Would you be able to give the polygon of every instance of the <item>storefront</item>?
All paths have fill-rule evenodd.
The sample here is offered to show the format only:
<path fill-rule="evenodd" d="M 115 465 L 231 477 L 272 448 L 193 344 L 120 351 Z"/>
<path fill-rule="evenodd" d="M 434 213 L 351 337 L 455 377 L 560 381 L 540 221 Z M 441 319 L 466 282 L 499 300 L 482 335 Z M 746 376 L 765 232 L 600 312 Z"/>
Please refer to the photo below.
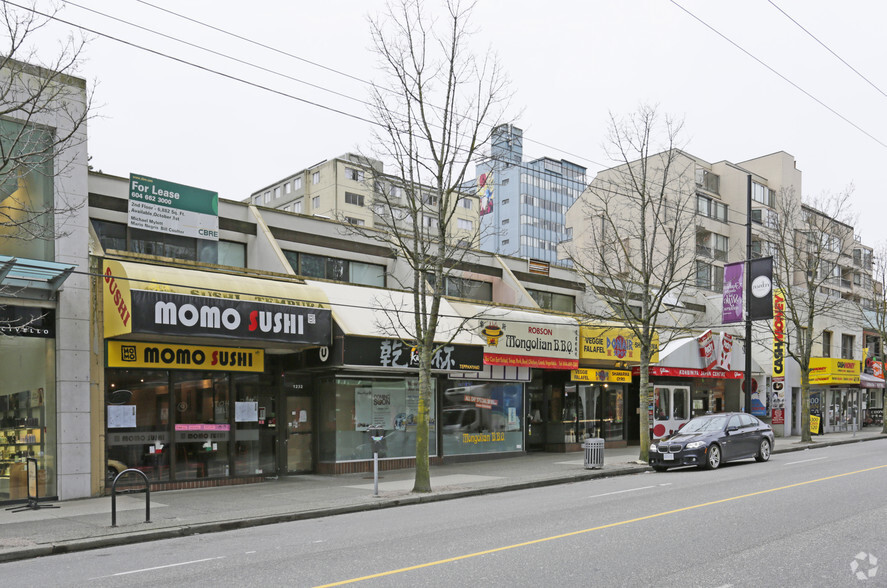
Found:
<path fill-rule="evenodd" d="M 176 488 L 193 481 L 242 480 L 313 468 L 313 438 L 310 394 L 296 376 L 283 371 L 283 357 L 311 347 L 329 346 L 332 334 L 331 311 L 323 304 L 323 294 L 300 281 L 270 280 L 172 267 L 104 260 L 103 296 L 105 347 L 105 409 L 107 468 L 109 476 L 130 467 L 144 471 L 153 482 Z"/>
<path fill-rule="evenodd" d="M 743 410 L 743 397 L 741 385 L 745 377 L 745 373 L 731 368 L 744 364 L 744 352 L 733 344 L 733 338 L 728 334 L 716 335 L 706 331 L 701 337 L 682 338 L 671 341 L 661 350 L 658 365 L 649 367 L 650 380 L 653 385 L 653 397 L 648 407 L 648 416 L 653 438 L 659 438 L 673 433 L 694 416 L 702 414 Z M 639 368 L 635 367 L 631 370 L 634 376 L 639 376 Z"/>
<path fill-rule="evenodd" d="M 56 449 L 57 445 L 55 367 L 55 311 L 50 308 L 2 305 L 0 311 L 0 356 L 4 357 L 0 365 L 0 501 L 27 499 L 27 459 L 36 458 L 39 471 L 39 496 L 52 496 L 56 495 Z"/>
<path fill-rule="evenodd" d="M 571 372 L 571 380 L 577 387 L 578 401 L 584 417 L 579 426 L 580 440 L 590 437 L 603 438 L 608 447 L 626 446 L 632 436 L 631 431 L 637 431 L 639 425 L 637 412 L 638 402 L 637 393 L 629 396 L 631 381 L 631 371 L 627 368 L 640 362 L 640 341 L 630 329 L 620 326 L 583 325 L 580 329 L 579 369 Z M 654 332 L 651 361 L 655 363 L 659 360 L 658 343 L 658 334 Z"/>
<path fill-rule="evenodd" d="M 484 402 L 478 403 L 481 417 L 497 422 L 502 434 L 496 436 L 497 442 L 484 443 L 477 447 L 466 447 L 464 443 L 450 448 L 456 453 L 468 453 L 514 451 L 570 451 L 580 449 L 580 424 L 584 417 L 576 386 L 569 382 L 570 370 L 578 368 L 579 346 L 579 329 L 577 321 L 570 317 L 539 313 L 502 307 L 490 307 L 454 302 L 453 306 L 468 322 L 469 327 L 484 339 L 483 364 L 502 379 L 484 386 L 483 392 L 497 402 L 483 409 Z M 456 392 L 451 395 L 464 405 L 472 404 L 463 397 L 476 395 Z M 469 413 L 475 409 L 465 405 Z M 467 382 L 459 387 L 471 386 Z"/>
<path fill-rule="evenodd" d="M 813 411 L 819 404 L 822 421 L 822 429 L 823 433 L 858 430 L 862 423 L 863 398 L 860 383 L 862 364 L 859 360 L 815 357 L 810 359 L 810 370 L 809 374 L 811 414 L 817 414 Z"/>

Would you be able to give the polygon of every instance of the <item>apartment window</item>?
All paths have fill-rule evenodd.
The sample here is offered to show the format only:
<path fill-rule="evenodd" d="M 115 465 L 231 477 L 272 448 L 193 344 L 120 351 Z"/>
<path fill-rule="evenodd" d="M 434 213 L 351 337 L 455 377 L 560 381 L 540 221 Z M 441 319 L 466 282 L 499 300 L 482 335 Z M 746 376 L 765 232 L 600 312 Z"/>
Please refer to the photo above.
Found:
<path fill-rule="evenodd" d="M 242 268 L 246 268 L 246 244 L 244 243 L 220 240 L 218 243 L 218 264 L 222 265 Z"/>
<path fill-rule="evenodd" d="M 302 188 L 302 177 L 298 177 L 293 180 L 293 188 L 294 190 L 298 190 Z"/>
<path fill-rule="evenodd" d="M 270 203 L 271 199 L 271 191 L 269 190 L 264 193 L 264 201 L 266 204 Z"/>
<path fill-rule="evenodd" d="M 438 218 L 434 216 L 428 215 L 423 215 L 423 226 L 429 228 L 437 228 L 439 225 Z"/>
<path fill-rule="evenodd" d="M 713 239 L 712 239 L 714 255 L 714 258 L 718 260 L 727 260 L 728 244 L 728 237 L 718 234 L 712 234 Z"/>
<path fill-rule="evenodd" d="M 364 219 L 354 218 L 356 217 L 350 217 L 346 216 L 345 218 L 345 222 L 352 225 L 357 226 L 363 226 L 366 224 L 365 223 Z"/>
<path fill-rule="evenodd" d="M 292 184 L 291 182 L 287 182 L 283 187 L 284 187 L 284 193 L 289 195 L 292 191 Z"/>
<path fill-rule="evenodd" d="M 752 200 L 770 207 L 773 207 L 774 203 L 774 196 L 775 192 L 762 184 L 752 181 Z"/>
<path fill-rule="evenodd" d="M 301 214 L 303 211 L 303 200 L 299 200 L 295 201 L 292 206 L 292 212 Z"/>
<path fill-rule="evenodd" d="M 443 295 L 478 300 L 492 301 L 492 283 L 453 276 L 449 276 L 445 278 L 445 286 Z M 429 273 L 425 277 L 433 289 L 435 285 L 434 275 Z"/>
<path fill-rule="evenodd" d="M 363 182 L 365 176 L 364 171 L 358 169 L 345 167 L 345 178 L 354 181 L 358 181 Z"/>
<path fill-rule="evenodd" d="M 457 221 L 457 229 L 469 231 L 473 230 L 473 224 L 472 220 L 459 218 Z"/>
<path fill-rule="evenodd" d="M 274 193 L 274 199 L 279 199 L 281 192 L 280 187 L 275 187 L 273 191 Z"/>
<path fill-rule="evenodd" d="M 312 210 L 316 212 L 320 207 L 320 197 L 316 196 L 312 198 Z"/>
<path fill-rule="evenodd" d="M 393 185 L 389 187 L 388 192 L 389 196 L 394 199 L 399 199 L 402 195 L 402 191 L 401 187 Z"/>
<path fill-rule="evenodd" d="M 254 205 L 260 205 L 262 202 L 262 196 L 260 195 L 258 195 L 254 197 L 253 202 Z"/>
<path fill-rule="evenodd" d="M 320 175 L 319 171 L 312 173 L 312 184 L 316 185 L 317 184 L 318 184 L 320 179 Z"/>
<path fill-rule="evenodd" d="M 506 225 L 509 224 L 510 220 L 510 219 L 505 218 L 507 219 L 503 219 L 501 222 L 502 225 Z"/>
<path fill-rule="evenodd" d="M 708 191 L 716 194 L 719 193 L 719 176 L 707 170 L 700 168 L 696 168 L 696 185 Z"/>
<path fill-rule="evenodd" d="M 823 331 L 822 336 L 822 357 L 831 357 L 832 333 L 831 331 Z"/>
<path fill-rule="evenodd" d="M 854 346 L 855 340 L 855 336 L 852 335 L 842 334 L 841 349 L 841 359 L 853 359 Z"/>
<path fill-rule="evenodd" d="M 471 199 L 467 198 L 460 198 L 459 201 L 459 206 L 463 208 L 468 209 L 470 210 L 472 207 L 472 203 Z"/>
<path fill-rule="evenodd" d="M 422 202 L 430 206 L 437 206 L 439 202 L 439 198 L 435 195 L 428 193 L 423 193 L 422 198 Z"/>
<path fill-rule="evenodd" d="M 345 202 L 348 204 L 364 207 L 364 195 L 349 192 L 345 192 Z"/>
<path fill-rule="evenodd" d="M 378 287 L 385 287 L 385 267 L 381 265 L 359 262 L 313 254 L 284 250 L 284 254 L 295 272 L 299 275 L 307 277 L 314 277 Z"/>
<path fill-rule="evenodd" d="M 508 178 L 504 178 L 506 179 L 501 180 L 500 185 L 504 186 L 509 184 L 510 179 Z"/>
<path fill-rule="evenodd" d="M 507 199 L 503 199 L 501 203 L 503 206 L 508 204 L 509 203 L 509 199 L 505 198 Z"/>
<path fill-rule="evenodd" d="M 532 289 L 527 288 L 527 291 L 537 304 L 542 308 L 556 311 L 571 312 L 575 312 L 575 297 L 568 295 Z"/>
<path fill-rule="evenodd" d="M 503 239 L 501 242 L 502 245 L 504 246 L 509 244 L 510 240 L 508 239 Z"/>
<path fill-rule="evenodd" d="M 717 266 L 701 261 L 696 261 L 696 286 L 703 289 L 719 292 L 723 290 L 723 267 Z"/>
<path fill-rule="evenodd" d="M 727 222 L 727 205 L 697 193 L 697 214 L 723 222 Z"/>

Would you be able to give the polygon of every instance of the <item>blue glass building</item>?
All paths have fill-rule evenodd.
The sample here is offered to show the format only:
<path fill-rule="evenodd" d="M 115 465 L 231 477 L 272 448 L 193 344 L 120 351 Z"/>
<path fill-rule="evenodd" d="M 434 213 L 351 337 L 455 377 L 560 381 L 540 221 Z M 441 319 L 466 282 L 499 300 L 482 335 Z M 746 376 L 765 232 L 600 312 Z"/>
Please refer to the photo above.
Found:
<path fill-rule="evenodd" d="M 557 244 L 571 238 L 565 225 L 565 213 L 586 187 L 586 168 L 568 161 L 545 157 L 527 162 L 523 162 L 523 131 L 513 125 L 507 124 L 494 128 L 489 157 L 477 164 L 477 184 L 481 197 L 481 249 L 506 255 L 529 258 L 557 265 Z M 561 265 L 569 265 L 568 261 L 561 261 Z"/>

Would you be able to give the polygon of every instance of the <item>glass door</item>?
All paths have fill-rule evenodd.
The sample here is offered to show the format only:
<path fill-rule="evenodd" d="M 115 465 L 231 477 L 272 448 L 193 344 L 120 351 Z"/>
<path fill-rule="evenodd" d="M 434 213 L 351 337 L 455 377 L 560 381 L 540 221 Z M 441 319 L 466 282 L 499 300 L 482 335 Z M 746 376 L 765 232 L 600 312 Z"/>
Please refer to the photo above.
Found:
<path fill-rule="evenodd" d="M 313 430 L 313 402 L 311 396 L 303 396 L 287 395 L 286 400 L 286 453 L 287 459 L 286 468 L 288 473 L 302 473 L 314 471 L 314 462 L 313 444 L 314 439 Z"/>

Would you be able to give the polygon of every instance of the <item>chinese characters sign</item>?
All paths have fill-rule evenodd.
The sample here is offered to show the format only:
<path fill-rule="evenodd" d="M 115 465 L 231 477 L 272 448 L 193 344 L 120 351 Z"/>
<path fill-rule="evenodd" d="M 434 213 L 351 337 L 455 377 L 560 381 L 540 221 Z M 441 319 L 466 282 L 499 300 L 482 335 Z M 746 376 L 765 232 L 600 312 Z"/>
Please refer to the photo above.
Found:
<path fill-rule="evenodd" d="M 414 347 L 395 339 L 381 339 L 349 336 L 345 338 L 344 351 L 344 365 L 369 366 L 396 369 L 419 369 L 419 358 Z M 432 369 L 436 371 L 480 371 L 483 361 L 483 348 L 476 346 L 451 344 L 442 346 L 436 350 L 432 358 Z"/>

